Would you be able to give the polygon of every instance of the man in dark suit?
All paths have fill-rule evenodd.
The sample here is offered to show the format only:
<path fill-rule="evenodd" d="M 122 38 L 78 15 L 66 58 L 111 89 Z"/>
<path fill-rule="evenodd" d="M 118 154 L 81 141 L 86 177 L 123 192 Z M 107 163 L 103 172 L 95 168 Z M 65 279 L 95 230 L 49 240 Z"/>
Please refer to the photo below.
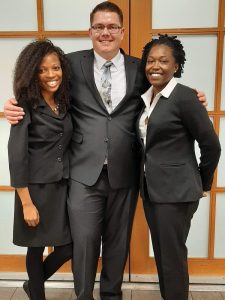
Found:
<path fill-rule="evenodd" d="M 74 129 L 71 145 L 70 158 L 71 177 L 69 190 L 68 207 L 72 236 L 74 244 L 73 271 L 75 278 L 75 292 L 79 300 L 92 300 L 94 284 L 101 244 L 102 242 L 102 268 L 100 280 L 100 291 L 101 299 L 108 300 L 117 300 L 122 299 L 121 288 L 124 268 L 128 254 L 133 218 L 138 194 L 139 170 L 139 148 L 136 136 L 135 124 L 138 114 L 143 106 L 137 95 L 141 90 L 144 80 L 138 71 L 140 60 L 124 54 L 119 48 L 124 36 L 123 15 L 119 7 L 109 1 L 105 1 L 96 6 L 90 16 L 91 26 L 89 34 L 93 44 L 93 49 L 68 54 L 72 69 L 71 91 L 72 101 L 72 107 L 71 111 Z M 5 108 L 5 115 L 15 124 L 19 119 L 11 111 L 12 104 L 6 103 Z M 112 61 L 108 78 L 105 82 L 109 82 L 107 92 L 101 79 L 106 76 L 104 63 Z M 13 108 L 14 112 L 20 108 Z M 104 94 L 108 94 L 105 100 Z"/>
<path fill-rule="evenodd" d="M 135 131 L 135 121 L 142 105 L 137 96 L 138 75 L 139 59 L 125 55 L 119 48 L 124 35 L 122 11 L 115 5 L 107 1 L 97 5 L 91 14 L 91 27 L 89 31 L 89 35 L 93 43 L 93 49 L 68 54 L 72 69 L 72 115 L 74 130 L 71 146 L 71 178 L 69 190 L 68 207 L 72 234 L 74 245 L 74 253 L 73 268 L 75 279 L 75 289 L 78 299 L 93 300 L 93 291 L 100 248 L 102 241 L 102 268 L 100 282 L 100 293 L 102 299 L 122 299 L 121 287 L 125 263 L 127 258 L 132 224 L 138 193 L 139 169 L 139 157 L 138 144 Z M 104 64 L 107 60 L 113 63 L 110 67 L 111 83 L 111 104 L 104 102 L 104 98 L 101 79 L 104 75 Z"/>

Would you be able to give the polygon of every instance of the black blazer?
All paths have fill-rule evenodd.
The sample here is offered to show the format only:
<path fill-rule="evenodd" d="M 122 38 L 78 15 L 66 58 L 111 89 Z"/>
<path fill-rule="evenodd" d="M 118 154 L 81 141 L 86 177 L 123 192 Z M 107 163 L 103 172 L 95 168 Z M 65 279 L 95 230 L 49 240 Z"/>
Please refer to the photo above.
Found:
<path fill-rule="evenodd" d="M 137 140 L 135 124 L 139 113 L 143 105 L 138 94 L 138 88 L 141 83 L 141 79 L 138 71 L 140 60 L 136 58 L 124 55 L 127 88 L 125 96 L 120 103 L 110 115 L 104 105 L 95 83 L 94 78 L 94 55 L 93 50 L 86 50 L 68 54 L 67 56 L 72 66 L 71 93 L 72 102 L 71 107 L 71 111 L 74 128 L 70 150 L 70 170 L 72 179 L 87 185 L 91 186 L 95 184 L 99 176 L 105 160 L 108 155 L 108 174 L 111 187 L 116 188 L 126 188 L 131 186 L 139 180 L 139 144 Z"/>
<path fill-rule="evenodd" d="M 212 124 L 205 109 L 198 100 L 195 91 L 188 87 L 178 83 L 168 99 L 163 97 L 160 98 L 149 118 L 146 140 L 146 148 L 143 152 L 142 169 L 145 163 L 145 173 L 148 193 L 151 201 L 159 203 L 176 202 L 187 202 L 199 200 L 202 196 L 203 191 L 207 191 L 211 189 L 214 172 L 219 160 L 221 150 L 219 141 Z M 194 147 L 195 139 L 198 143 L 201 151 L 200 164 L 198 165 L 195 154 Z M 143 183 L 141 189 L 142 198 L 144 196 Z M 142 171 L 142 184 L 144 174 Z"/>
<path fill-rule="evenodd" d="M 25 113 L 24 119 L 16 125 L 12 126 L 8 143 L 9 166 L 11 179 L 11 185 L 15 187 L 24 187 L 28 186 L 28 183 L 50 183 L 59 181 L 60 179 L 69 177 L 69 166 L 68 147 L 72 133 L 72 121 L 69 113 L 65 113 L 58 116 L 54 113 L 52 111 L 43 99 L 40 99 L 36 109 L 29 108 L 29 107 L 24 101 L 22 106 L 23 106 Z"/>

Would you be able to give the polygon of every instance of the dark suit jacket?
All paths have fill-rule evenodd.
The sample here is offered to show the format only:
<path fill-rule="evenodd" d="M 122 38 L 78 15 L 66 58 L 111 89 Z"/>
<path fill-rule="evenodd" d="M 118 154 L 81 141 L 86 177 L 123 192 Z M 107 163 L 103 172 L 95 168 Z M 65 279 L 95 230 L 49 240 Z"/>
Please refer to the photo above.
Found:
<path fill-rule="evenodd" d="M 70 150 L 70 170 L 72 179 L 87 185 L 91 186 L 95 184 L 101 172 L 106 156 L 108 156 L 108 176 L 111 187 L 116 188 L 127 188 L 133 185 L 138 180 L 139 174 L 139 148 L 137 140 L 135 125 L 137 117 L 143 105 L 137 93 L 140 80 L 138 70 L 140 61 L 136 58 L 124 55 L 127 87 L 125 97 L 110 115 L 107 111 L 96 86 L 94 79 L 94 55 L 93 50 L 86 50 L 67 54 L 72 67 L 71 91 L 72 103 L 71 107 L 73 124 L 74 128 Z"/>
<path fill-rule="evenodd" d="M 205 109 L 198 100 L 195 91 L 188 87 L 178 83 L 168 99 L 163 97 L 160 98 L 149 118 L 146 140 L 146 148 L 143 157 L 142 166 L 145 162 L 145 173 L 148 193 L 151 201 L 159 203 L 176 202 L 187 202 L 199 200 L 202 196 L 202 192 L 210 190 L 213 179 L 213 174 L 218 162 L 220 155 L 220 144 L 211 122 Z M 195 139 L 198 143 L 201 151 L 200 164 L 198 165 L 195 154 L 194 147 Z M 144 196 L 143 184 L 141 191 L 143 198 Z M 143 171 L 142 173 L 142 183 L 143 181 Z"/>
<path fill-rule="evenodd" d="M 49 183 L 56 182 L 64 178 L 69 178 L 69 167 L 68 146 L 71 138 L 72 130 L 72 124 L 70 114 L 66 113 L 58 115 L 54 114 L 43 99 L 40 99 L 36 109 L 29 108 L 24 101 L 22 106 L 23 106 L 25 113 L 24 119 L 16 125 L 11 127 L 10 135 L 8 145 L 9 164 L 11 179 L 11 185 L 15 187 L 27 187 L 29 183 Z"/>

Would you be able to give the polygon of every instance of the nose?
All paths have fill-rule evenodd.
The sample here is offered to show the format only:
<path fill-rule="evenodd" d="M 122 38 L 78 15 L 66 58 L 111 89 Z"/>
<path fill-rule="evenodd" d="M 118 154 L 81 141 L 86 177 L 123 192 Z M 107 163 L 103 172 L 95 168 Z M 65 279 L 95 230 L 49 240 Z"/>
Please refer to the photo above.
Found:
<path fill-rule="evenodd" d="M 108 36 L 109 32 L 109 31 L 107 27 L 105 26 L 102 32 L 102 34 L 106 35 L 107 34 Z"/>
<path fill-rule="evenodd" d="M 158 61 L 154 61 L 153 65 L 152 63 L 152 68 L 154 69 L 158 69 L 159 67 L 159 62 Z"/>
<path fill-rule="evenodd" d="M 55 76 L 54 71 L 55 70 L 50 69 L 48 71 L 47 69 L 46 75 L 49 77 L 54 77 Z"/>

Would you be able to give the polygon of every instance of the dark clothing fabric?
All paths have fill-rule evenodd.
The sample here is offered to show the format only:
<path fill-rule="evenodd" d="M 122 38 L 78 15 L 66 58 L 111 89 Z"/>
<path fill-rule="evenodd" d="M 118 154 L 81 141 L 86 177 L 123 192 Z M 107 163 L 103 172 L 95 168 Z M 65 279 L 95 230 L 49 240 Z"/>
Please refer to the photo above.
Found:
<path fill-rule="evenodd" d="M 40 99 L 39 103 L 35 109 L 30 108 L 24 100 L 23 105 L 26 114 L 23 120 L 17 125 L 11 127 L 10 135 L 8 145 L 10 174 L 11 176 L 11 183 L 15 188 L 24 187 L 28 187 L 33 202 L 39 211 L 40 219 L 40 223 L 35 227 L 30 227 L 25 223 L 23 213 L 21 202 L 17 193 L 15 193 L 15 200 L 14 223 L 13 241 L 16 245 L 37 247 L 42 246 L 57 246 L 70 243 L 71 239 L 66 205 L 67 189 L 67 180 L 69 173 L 68 146 L 70 141 L 72 130 L 72 122 L 69 114 L 65 113 L 57 115 L 53 112 L 43 99 Z"/>
<path fill-rule="evenodd" d="M 94 55 L 93 50 L 87 50 L 71 53 L 67 55 L 72 67 L 71 86 L 71 112 L 74 130 L 70 150 L 70 165 L 71 179 L 89 186 L 93 185 L 97 182 L 103 166 L 106 156 L 108 159 L 108 174 L 111 187 L 116 189 L 130 187 L 139 180 L 139 152 L 140 148 L 136 134 L 135 122 L 141 109 L 143 104 L 138 95 L 138 89 L 141 83 L 139 71 L 139 59 L 124 55 L 126 78 L 126 94 L 122 100 L 114 110 L 109 114 L 97 89 L 94 79 Z"/>
<path fill-rule="evenodd" d="M 35 110 L 31 108 L 23 100 L 23 106 L 25 113 L 24 119 L 16 125 L 11 126 L 10 135 L 8 145 L 9 163 L 11 182 L 12 187 L 26 187 L 30 183 L 49 183 L 56 182 L 64 178 L 69 178 L 69 161 L 67 149 L 71 138 L 72 130 L 72 125 L 71 118 L 69 113 L 65 113 L 57 115 L 53 112 L 43 99 L 39 99 L 39 104 Z"/>
<path fill-rule="evenodd" d="M 45 247 L 28 247 L 26 261 L 27 270 L 29 278 L 28 286 L 31 297 L 32 300 L 45 300 L 44 282 L 49 278 L 67 261 L 72 258 L 72 244 L 62 246 L 54 247 L 54 251 L 50 253 L 43 262 L 43 254 Z"/>
<path fill-rule="evenodd" d="M 139 71 L 140 59 L 124 55 L 126 79 L 126 94 L 116 108 L 109 114 L 96 87 L 94 76 L 94 50 L 86 50 L 67 54 L 72 69 L 71 84 L 71 112 L 74 130 L 70 147 L 70 174 L 71 180 L 69 190 L 68 208 L 72 237 L 74 244 L 74 260 L 73 271 L 75 278 L 75 291 L 79 300 L 92 300 L 96 269 L 100 251 L 101 239 L 103 244 L 102 253 L 102 268 L 100 282 L 100 291 L 102 299 L 107 295 L 116 300 L 121 298 L 121 287 L 124 268 L 128 253 L 128 248 L 131 232 L 131 228 L 138 191 L 140 163 L 140 148 L 136 134 L 135 123 L 143 104 L 138 95 L 138 90 L 142 83 Z M 107 156 L 107 169 L 103 177 L 102 170 Z"/>
<path fill-rule="evenodd" d="M 161 96 L 151 114 L 148 123 L 146 139 L 146 146 L 143 150 L 141 182 L 141 194 L 143 198 L 145 215 L 150 229 L 158 274 L 161 294 L 164 300 L 188 300 L 189 281 L 186 243 L 192 219 L 204 191 L 211 190 L 213 175 L 220 156 L 220 144 L 206 110 L 200 103 L 194 90 L 178 83 L 168 98 Z M 198 165 L 193 144 L 198 141 L 201 154 L 200 162 Z"/>
<path fill-rule="evenodd" d="M 13 230 L 13 243 L 19 246 L 28 246 L 32 247 L 49 246 L 57 246 L 67 244 L 71 242 L 71 237 L 66 201 L 67 203 L 67 181 L 65 179 L 55 183 L 41 184 L 29 184 L 28 186 L 32 201 L 39 211 L 40 219 L 40 223 L 35 227 L 31 227 L 26 224 L 24 220 L 23 214 L 22 203 L 16 191 L 15 195 L 14 225 Z"/>
<path fill-rule="evenodd" d="M 187 251 L 186 242 L 191 224 L 191 220 L 198 207 L 199 201 L 184 203 L 154 203 L 147 200 L 143 201 L 145 214 L 151 233 L 152 242 L 159 280 L 160 290 L 162 296 L 164 300 L 172 300 L 176 299 L 183 300 L 188 300 L 189 285 L 189 281 L 187 257 Z"/>
<path fill-rule="evenodd" d="M 143 151 L 143 157 L 142 164 L 145 165 L 145 173 L 147 184 L 147 188 L 150 200 L 156 203 L 168 203 L 189 202 L 198 201 L 202 196 L 202 192 L 210 190 L 211 188 L 214 172 L 219 160 L 221 150 L 219 140 L 214 130 L 206 110 L 199 101 L 194 90 L 178 83 L 168 98 L 161 97 L 152 112 L 148 122 L 146 141 L 146 147 Z M 201 154 L 199 165 L 195 155 L 194 146 L 195 140 L 199 145 Z M 144 167 L 142 166 L 142 183 L 144 175 Z M 142 197 L 144 197 L 142 184 L 141 189 Z"/>
<path fill-rule="evenodd" d="M 123 278 L 123 273 L 128 253 L 132 225 L 138 194 L 138 185 L 128 189 L 112 189 L 109 183 L 107 169 L 103 169 L 96 184 L 90 187 L 72 180 L 70 182 L 68 205 L 69 216 L 73 240 L 75 245 L 74 250 L 73 270 L 75 278 L 75 288 L 77 299 L 81 299 L 86 300 L 93 299 L 93 290 L 98 260 L 100 253 L 100 246 L 102 240 L 102 268 L 100 282 L 100 294 L 102 299 L 108 299 L 110 294 L 113 300 L 121 299 L 121 286 Z"/>

